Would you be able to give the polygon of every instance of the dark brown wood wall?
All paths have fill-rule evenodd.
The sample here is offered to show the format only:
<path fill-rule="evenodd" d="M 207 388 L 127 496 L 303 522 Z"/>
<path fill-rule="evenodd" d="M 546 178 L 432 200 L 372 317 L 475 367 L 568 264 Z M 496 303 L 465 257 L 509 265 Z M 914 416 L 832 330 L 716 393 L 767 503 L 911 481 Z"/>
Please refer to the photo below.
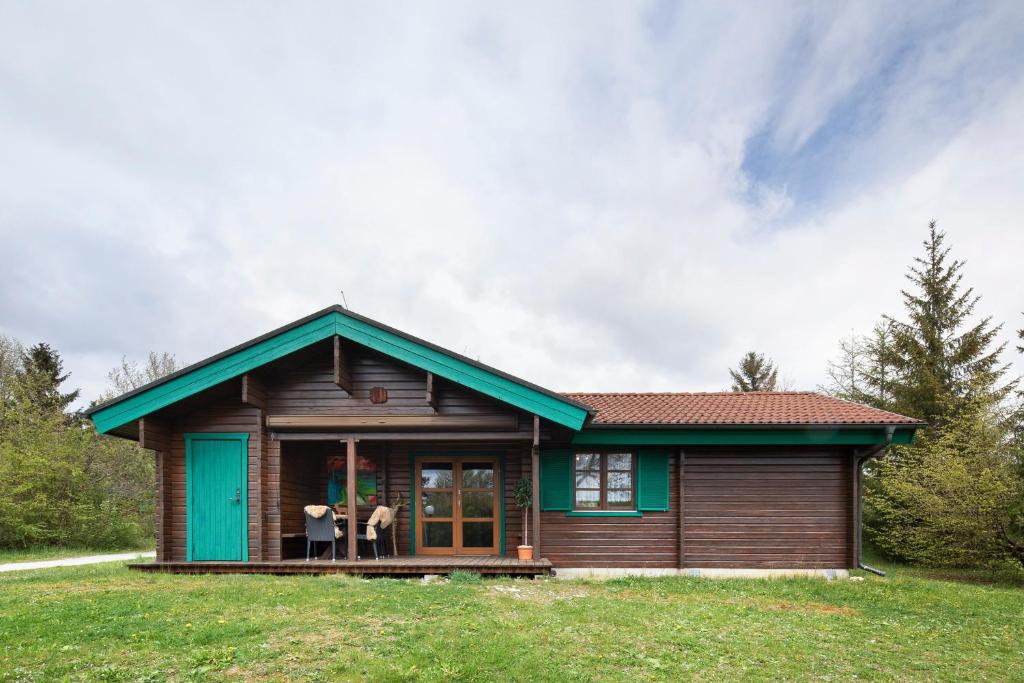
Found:
<path fill-rule="evenodd" d="M 687 451 L 684 472 L 684 562 L 687 567 L 726 568 L 737 567 L 782 568 L 839 568 L 852 566 L 853 497 L 849 454 L 823 451 L 795 451 L 781 452 L 745 450 L 741 452 Z"/>
<path fill-rule="evenodd" d="M 518 416 L 519 431 L 524 433 L 532 431 L 532 417 L 494 400 L 438 378 L 434 380 L 435 407 L 427 402 L 427 380 L 425 371 L 405 365 L 376 352 L 350 344 L 346 345 L 344 355 L 351 376 L 352 390 L 351 395 L 334 382 L 333 346 L 318 343 L 263 369 L 267 394 L 267 413 L 275 415 L 427 415 Z M 387 393 L 387 403 L 371 404 L 370 392 L 373 387 L 383 387 Z"/>
<path fill-rule="evenodd" d="M 182 561 L 186 559 L 186 506 L 184 434 L 192 432 L 249 432 L 248 457 L 248 537 L 249 555 L 252 560 L 262 558 L 261 516 L 262 484 L 261 458 L 262 454 L 260 416 L 259 409 L 225 399 L 203 406 L 175 420 L 171 429 L 170 449 L 165 467 L 164 494 L 169 502 L 170 515 L 165 510 L 166 539 L 164 543 L 164 552 L 169 554 L 169 560 Z"/>
<path fill-rule="evenodd" d="M 541 513 L 542 537 L 542 556 L 551 560 L 555 567 L 586 567 L 603 568 L 626 567 L 651 568 L 678 568 L 678 519 L 679 491 L 677 466 L 674 455 L 670 462 L 670 510 L 666 512 L 644 512 L 642 517 L 570 517 L 561 511 L 545 511 Z"/>

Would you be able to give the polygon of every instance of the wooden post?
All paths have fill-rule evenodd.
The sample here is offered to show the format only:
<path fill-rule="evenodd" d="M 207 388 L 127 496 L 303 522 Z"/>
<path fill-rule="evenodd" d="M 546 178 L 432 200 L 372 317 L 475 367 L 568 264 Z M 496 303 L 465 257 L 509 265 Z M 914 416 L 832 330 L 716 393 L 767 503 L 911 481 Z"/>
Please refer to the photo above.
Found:
<path fill-rule="evenodd" d="M 347 471 L 347 530 L 348 544 L 347 559 L 354 560 L 357 556 L 357 537 L 356 478 L 357 474 L 356 463 L 357 452 L 355 438 L 350 436 L 347 440 L 347 455 L 346 459 Z"/>
<path fill-rule="evenodd" d="M 678 569 L 684 568 L 685 562 L 685 525 L 684 502 L 685 478 L 684 472 L 685 464 L 685 452 L 680 447 L 678 461 L 678 489 L 679 493 L 678 497 L 679 501 L 678 520 Z"/>
<path fill-rule="evenodd" d="M 540 439 L 539 424 L 539 417 L 534 414 L 533 444 L 531 450 L 531 471 L 533 494 L 532 512 L 534 532 L 534 559 L 542 559 L 542 540 L 540 518 L 540 506 L 539 502 L 540 490 L 539 472 L 540 468 L 539 457 L 539 443 Z"/>
<path fill-rule="evenodd" d="M 266 522 L 267 544 L 266 556 L 268 561 L 281 561 L 282 555 L 280 493 L 281 442 L 270 432 L 266 446 L 266 498 L 267 518 Z"/>

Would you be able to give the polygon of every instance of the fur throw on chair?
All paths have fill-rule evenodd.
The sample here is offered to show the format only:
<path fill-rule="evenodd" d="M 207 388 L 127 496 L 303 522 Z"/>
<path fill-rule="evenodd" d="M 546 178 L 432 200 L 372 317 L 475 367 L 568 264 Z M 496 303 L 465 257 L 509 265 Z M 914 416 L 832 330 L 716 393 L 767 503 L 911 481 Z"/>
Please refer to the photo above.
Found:
<path fill-rule="evenodd" d="M 367 523 L 367 540 L 374 540 L 377 538 L 376 529 L 376 525 L 379 521 L 382 530 L 389 527 L 392 523 L 394 519 L 394 509 L 384 506 L 377 506 Z"/>
<path fill-rule="evenodd" d="M 305 513 L 316 519 L 322 518 L 331 508 L 324 505 L 308 505 L 303 508 Z M 343 535 L 342 529 L 335 527 L 334 531 L 336 539 L 341 539 Z M 338 516 L 334 515 L 335 519 Z"/>

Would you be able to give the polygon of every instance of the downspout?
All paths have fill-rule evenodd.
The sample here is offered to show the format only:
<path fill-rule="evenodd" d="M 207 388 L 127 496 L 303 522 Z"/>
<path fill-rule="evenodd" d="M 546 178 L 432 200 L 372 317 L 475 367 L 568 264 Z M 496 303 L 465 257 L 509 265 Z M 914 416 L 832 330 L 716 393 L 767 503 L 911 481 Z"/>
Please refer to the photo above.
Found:
<path fill-rule="evenodd" d="M 858 507 L 857 520 L 857 562 L 860 569 L 882 576 L 887 576 L 884 571 L 865 564 L 862 557 L 863 549 L 862 536 L 863 524 L 862 520 L 863 516 L 863 464 L 871 458 L 876 457 L 891 445 L 895 429 L 893 426 L 886 426 L 885 431 L 885 442 L 859 459 L 856 465 L 857 486 L 858 498 L 857 503 Z"/>

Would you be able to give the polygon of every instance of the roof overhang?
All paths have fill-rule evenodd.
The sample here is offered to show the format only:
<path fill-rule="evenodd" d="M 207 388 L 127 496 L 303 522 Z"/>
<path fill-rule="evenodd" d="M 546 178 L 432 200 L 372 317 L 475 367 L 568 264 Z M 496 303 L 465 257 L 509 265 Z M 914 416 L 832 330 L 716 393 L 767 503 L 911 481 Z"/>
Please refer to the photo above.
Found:
<path fill-rule="evenodd" d="M 349 311 L 339 306 L 332 306 L 125 394 L 86 411 L 100 433 L 106 433 L 139 418 L 317 342 L 337 335 L 485 395 L 573 430 L 580 430 L 592 412 L 588 407 L 571 399 Z"/>
<path fill-rule="evenodd" d="M 913 443 L 915 431 L 923 425 L 797 425 L 695 425 L 691 426 L 673 425 L 621 426 L 604 425 L 600 427 L 590 426 L 573 436 L 573 445 L 598 446 L 641 445 L 717 446 L 722 445 L 740 446 L 749 445 L 825 445 L 846 446 L 895 444 L 904 445 Z"/>

